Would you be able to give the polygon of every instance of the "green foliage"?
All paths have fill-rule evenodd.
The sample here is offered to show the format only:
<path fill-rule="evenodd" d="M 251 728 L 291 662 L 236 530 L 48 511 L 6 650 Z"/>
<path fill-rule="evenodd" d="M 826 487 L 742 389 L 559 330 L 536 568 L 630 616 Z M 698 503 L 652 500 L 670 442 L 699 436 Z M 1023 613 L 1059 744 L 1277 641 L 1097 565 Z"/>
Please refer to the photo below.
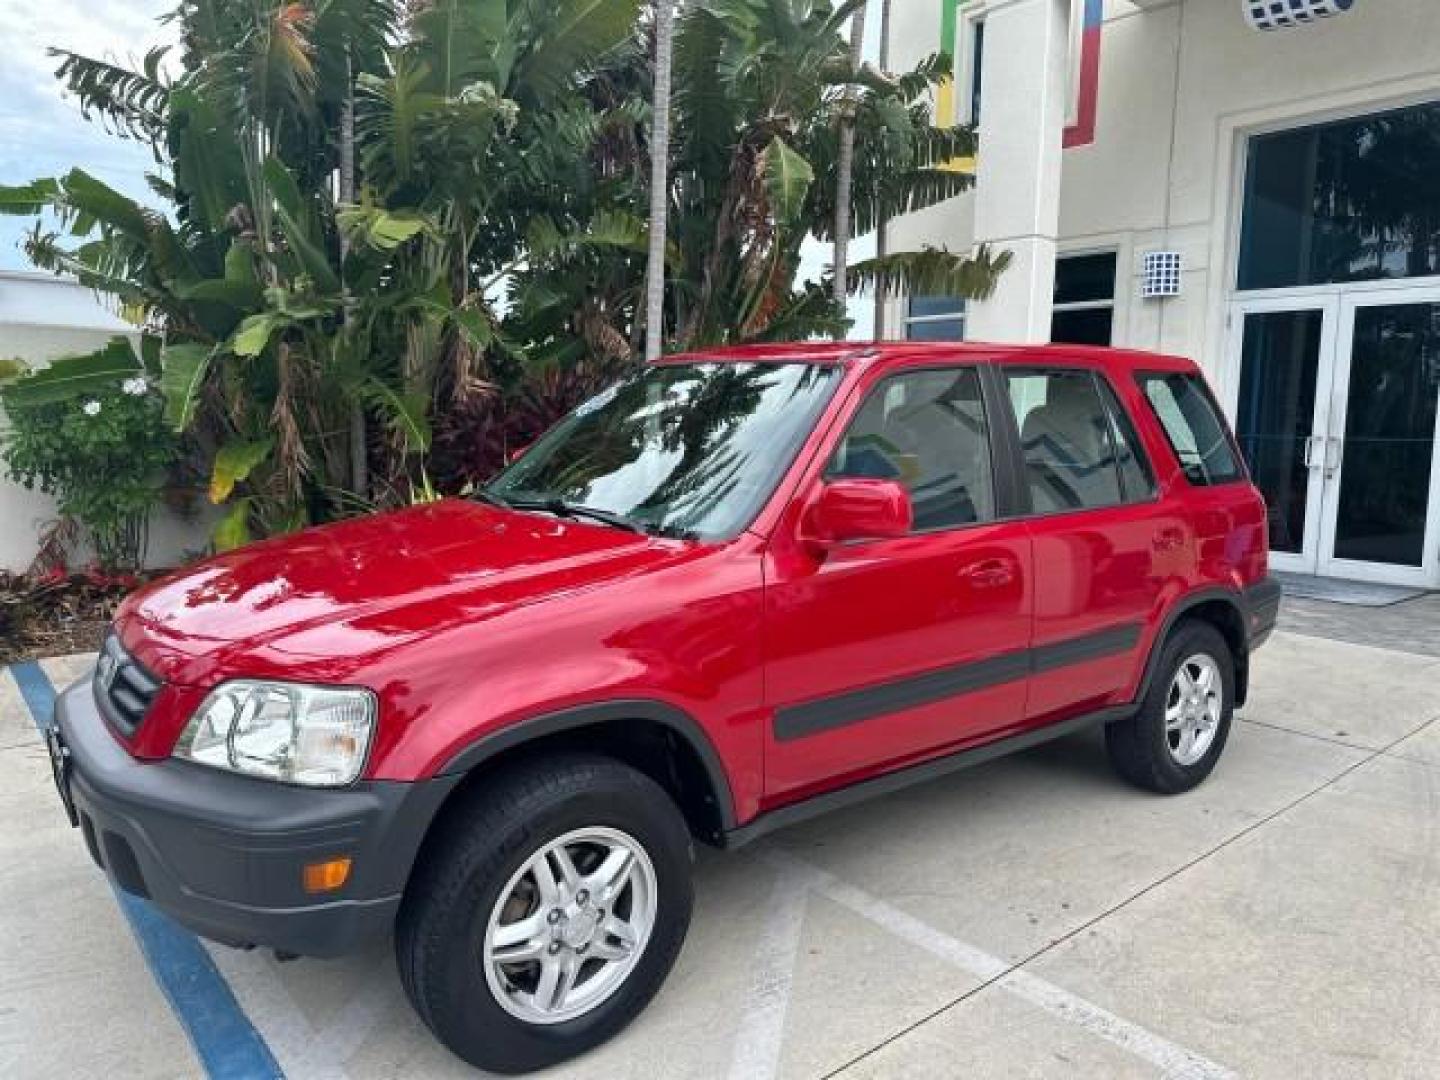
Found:
<path fill-rule="evenodd" d="M 216 452 L 209 492 L 210 500 L 217 505 L 227 502 L 237 484 L 247 479 L 253 471 L 265 461 L 273 449 L 273 440 L 268 438 L 249 442 L 238 441 L 225 444 Z"/>
<path fill-rule="evenodd" d="M 223 547 L 350 513 L 458 490 L 600 382 L 636 363 L 643 328 L 654 19 L 643 0 L 437 0 L 403 5 L 396 0 L 179 0 L 170 18 L 180 49 L 151 51 L 137 68 L 60 51 L 58 76 L 86 116 L 149 148 L 160 167 L 149 184 L 163 211 L 125 196 L 81 169 L 0 190 L 0 212 L 37 218 L 26 250 L 36 266 L 70 275 L 109 298 L 137 324 L 164 423 L 200 449 L 214 499 L 228 507 L 215 542 Z M 942 57 L 893 76 L 850 66 L 844 33 L 858 0 L 691 0 L 677 23 L 665 339 L 670 348 L 789 339 L 843 331 L 846 318 L 822 282 L 799 282 L 800 246 L 833 223 L 840 119 L 853 115 L 856 143 L 852 215 L 857 229 L 962 192 L 972 180 L 946 164 L 975 150 L 973 131 L 934 127 L 928 92 L 949 74 Z M 991 288 L 1000 259 L 934 253 L 920 263 L 856 266 L 851 286 L 934 279 L 976 296 Z M 30 393 L 64 395 L 114 379 L 119 351 L 36 380 Z"/>
<path fill-rule="evenodd" d="M 158 502 L 180 454 L 177 442 L 164 420 L 164 401 L 140 375 L 135 357 L 123 340 L 91 356 L 61 360 L 47 369 L 0 385 L 0 399 L 8 418 L 8 428 L 0 439 L 0 456 L 10 477 L 26 487 L 42 491 L 56 498 L 61 516 L 79 522 L 102 568 L 134 571 L 143 565 L 150 512 Z M 120 348 L 129 356 L 129 366 L 121 370 L 115 366 Z"/>
<path fill-rule="evenodd" d="M 1009 266 L 1010 252 L 995 255 L 987 246 L 981 246 L 972 257 L 959 259 L 946 250 L 925 246 L 920 251 L 895 253 L 865 261 L 852 268 L 852 275 L 859 288 L 892 296 L 901 294 L 920 295 L 962 296 L 984 299 L 992 293 L 996 278 Z"/>
<path fill-rule="evenodd" d="M 129 342 L 120 336 L 95 353 L 62 358 L 45 368 L 9 383 L 4 387 L 3 398 L 7 408 L 14 410 L 26 407 L 73 401 L 82 395 L 110 391 L 125 379 L 139 374 L 140 364 Z"/>

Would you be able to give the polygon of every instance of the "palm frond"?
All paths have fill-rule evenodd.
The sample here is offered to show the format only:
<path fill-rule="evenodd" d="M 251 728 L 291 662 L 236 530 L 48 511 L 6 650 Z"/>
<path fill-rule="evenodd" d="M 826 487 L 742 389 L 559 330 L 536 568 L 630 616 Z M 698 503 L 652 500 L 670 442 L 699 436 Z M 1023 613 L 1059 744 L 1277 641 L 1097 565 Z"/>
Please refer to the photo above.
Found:
<path fill-rule="evenodd" d="M 170 50 L 168 46 L 158 46 L 148 51 L 138 71 L 57 47 L 47 51 L 50 56 L 62 60 L 55 74 L 78 103 L 82 114 L 86 119 L 98 118 L 107 129 L 118 136 L 145 142 L 158 150 L 163 135 L 170 88 L 162 73 L 162 64 Z"/>
<path fill-rule="evenodd" d="M 517 56 L 510 93 L 524 104 L 537 105 L 553 97 L 572 83 L 577 72 L 589 66 L 629 37 L 639 13 L 639 0 L 572 0 L 561 5 L 549 0 L 524 0 L 520 10 L 532 29 L 522 36 L 522 47 Z"/>
<path fill-rule="evenodd" d="M 992 295 L 1000 276 L 1012 259 L 1009 251 L 996 254 L 986 245 L 980 245 L 972 255 L 958 255 L 944 249 L 927 246 L 918 251 L 894 253 L 864 261 L 850 268 L 848 288 L 851 295 L 877 291 L 887 296 L 906 295 L 940 295 L 983 300 Z"/>

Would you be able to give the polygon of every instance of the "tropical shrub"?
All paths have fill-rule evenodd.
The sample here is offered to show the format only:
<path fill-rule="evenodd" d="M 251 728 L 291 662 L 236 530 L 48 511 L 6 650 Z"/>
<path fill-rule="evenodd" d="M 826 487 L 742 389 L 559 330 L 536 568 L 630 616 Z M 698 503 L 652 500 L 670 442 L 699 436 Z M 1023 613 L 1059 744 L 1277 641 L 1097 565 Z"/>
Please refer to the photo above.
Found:
<path fill-rule="evenodd" d="M 37 266 L 74 276 L 111 300 L 139 329 L 173 428 L 188 434 L 208 465 L 210 498 L 227 508 L 215 540 L 221 548 L 364 509 L 452 492 L 488 475 L 541 421 L 638 360 L 643 336 L 653 44 L 652 12 L 639 0 L 251 0 L 181 0 L 170 17 L 182 44 L 176 53 L 154 50 L 134 69 L 60 50 L 58 75 L 85 115 L 153 152 L 155 208 L 125 197 L 82 169 L 0 190 L 0 211 L 37 218 L 26 251 Z M 857 132 L 851 216 L 861 232 L 881 216 L 930 204 L 964 190 L 972 179 L 947 163 L 974 151 L 973 131 L 935 126 L 928 91 L 949 74 L 940 58 L 894 77 L 851 65 L 842 31 L 858 0 L 690 0 L 678 25 L 665 338 L 670 348 L 842 333 L 846 320 L 827 283 L 797 282 L 801 243 L 830 233 L 837 195 L 834 175 L 842 122 Z M 935 251 L 855 267 L 850 282 L 984 294 L 1004 259 Z"/>
<path fill-rule="evenodd" d="M 108 571 L 134 571 L 144 566 L 151 510 L 158 504 L 179 459 L 178 440 L 164 418 L 164 399 L 137 366 L 127 342 L 120 338 L 109 349 L 116 361 L 109 383 L 98 385 L 87 378 L 85 390 L 76 394 L 66 382 L 67 364 L 0 385 L 0 399 L 9 422 L 0 437 L 0 457 L 9 476 L 29 489 L 43 491 L 56 499 L 60 514 L 78 525 L 99 566 Z"/>

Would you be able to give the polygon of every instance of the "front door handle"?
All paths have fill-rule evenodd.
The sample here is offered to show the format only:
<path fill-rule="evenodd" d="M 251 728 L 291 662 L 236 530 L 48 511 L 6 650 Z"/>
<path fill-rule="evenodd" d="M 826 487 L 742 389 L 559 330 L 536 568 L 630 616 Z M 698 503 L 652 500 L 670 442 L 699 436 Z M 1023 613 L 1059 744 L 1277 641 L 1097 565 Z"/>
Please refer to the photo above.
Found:
<path fill-rule="evenodd" d="M 1015 574 L 1012 566 L 1009 562 L 999 559 L 989 559 L 965 567 L 960 573 L 960 577 L 976 588 L 997 588 L 1007 586 L 1015 580 Z"/>

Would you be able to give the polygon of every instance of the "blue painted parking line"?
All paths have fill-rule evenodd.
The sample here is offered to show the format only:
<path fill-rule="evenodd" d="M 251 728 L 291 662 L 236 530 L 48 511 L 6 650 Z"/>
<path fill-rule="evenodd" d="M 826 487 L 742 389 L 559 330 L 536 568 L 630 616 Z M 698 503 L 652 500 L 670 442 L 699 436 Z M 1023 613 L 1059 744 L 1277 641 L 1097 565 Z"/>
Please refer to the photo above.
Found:
<path fill-rule="evenodd" d="M 209 1077 L 215 1080 L 251 1080 L 284 1075 L 265 1040 L 250 1021 L 199 939 L 147 902 L 115 888 L 117 900 L 130 925 L 155 980 L 172 1007 Z M 10 670 L 41 734 L 53 723 L 55 692 L 50 679 L 38 664 L 32 662 L 13 665 Z"/>
<path fill-rule="evenodd" d="M 55 691 L 48 677 L 38 663 L 26 662 L 10 666 L 10 670 L 37 727 L 43 735 L 53 721 Z"/>

